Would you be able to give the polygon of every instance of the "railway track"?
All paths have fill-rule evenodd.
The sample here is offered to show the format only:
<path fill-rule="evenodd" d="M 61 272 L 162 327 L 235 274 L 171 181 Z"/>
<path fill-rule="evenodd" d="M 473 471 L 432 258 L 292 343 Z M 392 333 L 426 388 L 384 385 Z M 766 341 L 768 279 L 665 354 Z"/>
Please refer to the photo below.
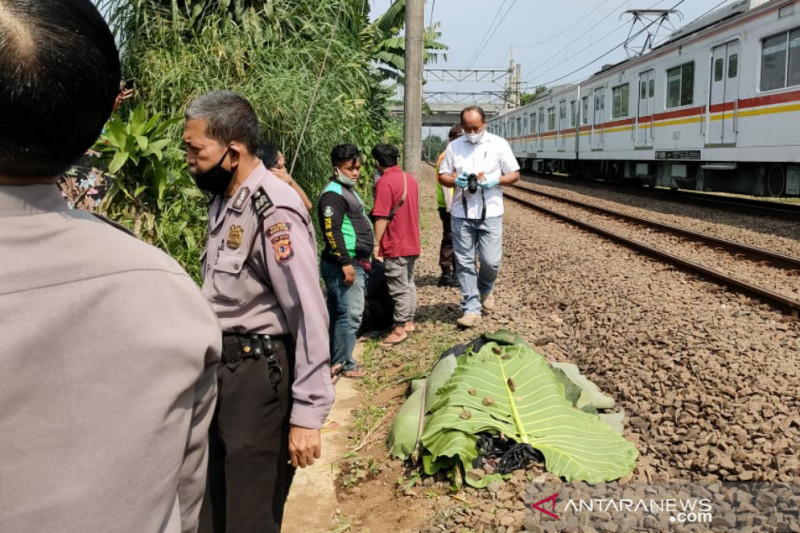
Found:
<path fill-rule="evenodd" d="M 800 313 L 800 292 L 780 289 L 780 284 L 763 283 L 764 279 L 772 278 L 784 281 L 783 286 L 798 285 L 796 273 L 800 271 L 800 258 L 790 256 L 651 220 L 537 190 L 527 185 L 518 184 L 513 187 L 514 192 L 522 195 L 505 193 L 506 197 L 520 204 L 537 210 L 605 237 L 632 248 L 756 297 L 781 309 L 795 317 Z M 709 249 L 714 250 L 714 260 L 697 260 L 694 251 L 701 246 L 707 255 Z M 752 272 L 761 271 L 756 275 L 736 275 L 730 271 L 739 271 L 743 261 L 748 259 L 750 264 L 747 268 Z M 631 235 L 630 225 L 643 229 L 647 233 L 644 237 Z M 679 249 L 681 253 L 677 253 L 664 244 L 665 234 L 676 240 L 668 244 L 673 248 Z M 652 242 L 654 238 L 653 232 L 658 232 L 657 243 Z M 762 279 L 762 282 L 753 282 L 751 277 Z M 728 265 L 727 271 L 718 265 Z M 533 201 L 532 195 L 539 201 Z"/>
<path fill-rule="evenodd" d="M 727 196 L 714 193 L 691 191 L 680 189 L 676 190 L 659 188 L 635 187 L 628 185 L 580 179 L 569 176 L 542 174 L 523 170 L 523 175 L 560 182 L 567 182 L 581 185 L 602 184 L 604 188 L 623 191 L 637 195 L 653 197 L 663 200 L 712 207 L 737 213 L 746 212 L 754 214 L 791 220 L 800 220 L 800 204 L 786 203 L 733 196 Z"/>

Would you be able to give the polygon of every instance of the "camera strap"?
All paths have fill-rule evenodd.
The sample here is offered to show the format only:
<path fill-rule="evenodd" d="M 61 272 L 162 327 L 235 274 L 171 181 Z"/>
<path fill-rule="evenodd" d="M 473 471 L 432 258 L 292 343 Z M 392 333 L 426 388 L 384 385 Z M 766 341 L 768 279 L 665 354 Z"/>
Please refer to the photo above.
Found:
<path fill-rule="evenodd" d="M 406 198 L 407 192 L 407 176 L 405 172 L 403 172 L 403 181 L 404 187 L 402 196 L 397 205 L 392 208 L 388 216 L 388 221 L 392 221 L 396 213 L 399 209 L 404 203 Z"/>
<path fill-rule="evenodd" d="M 482 188 L 480 188 L 481 193 L 482 207 L 481 217 L 480 220 L 484 221 L 486 217 L 486 211 L 485 190 Z M 464 212 L 464 217 L 468 219 L 468 203 L 466 197 L 466 190 L 462 189 L 461 191 L 462 195 L 462 204 Z"/>

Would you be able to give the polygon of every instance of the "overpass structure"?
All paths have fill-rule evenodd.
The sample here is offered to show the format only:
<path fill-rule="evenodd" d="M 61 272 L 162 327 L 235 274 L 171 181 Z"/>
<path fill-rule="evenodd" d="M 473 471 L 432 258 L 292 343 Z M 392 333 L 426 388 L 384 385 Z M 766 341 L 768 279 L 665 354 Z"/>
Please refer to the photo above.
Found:
<path fill-rule="evenodd" d="M 512 61 L 508 69 L 427 69 L 423 71 L 425 81 L 456 83 L 455 90 L 464 82 L 473 83 L 494 84 L 498 89 L 478 91 L 423 91 L 423 103 L 422 126 L 449 127 L 460 121 L 460 113 L 463 108 L 470 105 L 480 105 L 487 114 L 487 119 L 498 115 L 505 110 L 519 106 L 521 93 L 521 68 Z M 402 101 L 390 109 L 395 116 L 402 116 L 404 112 Z"/>

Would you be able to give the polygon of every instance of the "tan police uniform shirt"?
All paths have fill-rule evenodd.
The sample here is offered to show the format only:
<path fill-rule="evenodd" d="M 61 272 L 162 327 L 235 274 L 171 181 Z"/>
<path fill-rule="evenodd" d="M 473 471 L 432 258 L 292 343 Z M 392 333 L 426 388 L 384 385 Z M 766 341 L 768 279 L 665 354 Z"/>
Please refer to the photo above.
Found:
<path fill-rule="evenodd" d="M 0 471 L 0 531 L 4 533 L 62 532 L 145 533 L 194 532 L 205 486 L 208 427 L 213 413 L 216 391 L 215 371 L 220 353 L 220 330 L 216 319 L 194 282 L 165 254 L 83 211 L 69 210 L 55 185 L 0 186 Z"/>
<path fill-rule="evenodd" d="M 315 235 L 311 219 L 300 198 L 293 189 L 266 169 L 262 164 L 253 171 L 230 199 L 218 194 L 210 206 L 208 246 L 203 259 L 203 291 L 218 316 L 224 331 L 274 335 L 292 335 L 296 342 L 295 363 L 295 380 L 292 387 L 293 405 L 290 421 L 293 425 L 314 429 L 322 428 L 335 397 L 330 377 L 330 361 L 328 331 L 328 316 L 319 281 Z M 257 209 L 264 211 L 260 218 Z"/>

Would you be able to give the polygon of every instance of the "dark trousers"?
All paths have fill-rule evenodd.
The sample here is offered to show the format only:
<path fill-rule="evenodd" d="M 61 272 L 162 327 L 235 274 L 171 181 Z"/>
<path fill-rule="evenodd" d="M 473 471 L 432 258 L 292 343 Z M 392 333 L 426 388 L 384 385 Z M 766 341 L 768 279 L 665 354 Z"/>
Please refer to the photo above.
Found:
<path fill-rule="evenodd" d="M 438 210 L 442 225 L 443 232 L 440 247 L 439 260 L 439 264 L 443 274 L 448 274 L 452 272 L 454 268 L 454 255 L 452 241 L 451 218 L 450 213 L 443 207 L 439 207 Z"/>
<path fill-rule="evenodd" d="M 268 365 L 265 358 L 243 360 L 218 367 L 218 399 L 209 434 L 209 456 L 207 488 L 200 516 L 199 533 L 268 533 L 280 531 L 284 507 L 295 470 L 289 463 L 288 439 L 291 404 L 291 389 L 294 371 L 294 344 L 289 338 L 287 348 L 273 351 L 283 373 L 279 383 L 271 383 Z"/>

